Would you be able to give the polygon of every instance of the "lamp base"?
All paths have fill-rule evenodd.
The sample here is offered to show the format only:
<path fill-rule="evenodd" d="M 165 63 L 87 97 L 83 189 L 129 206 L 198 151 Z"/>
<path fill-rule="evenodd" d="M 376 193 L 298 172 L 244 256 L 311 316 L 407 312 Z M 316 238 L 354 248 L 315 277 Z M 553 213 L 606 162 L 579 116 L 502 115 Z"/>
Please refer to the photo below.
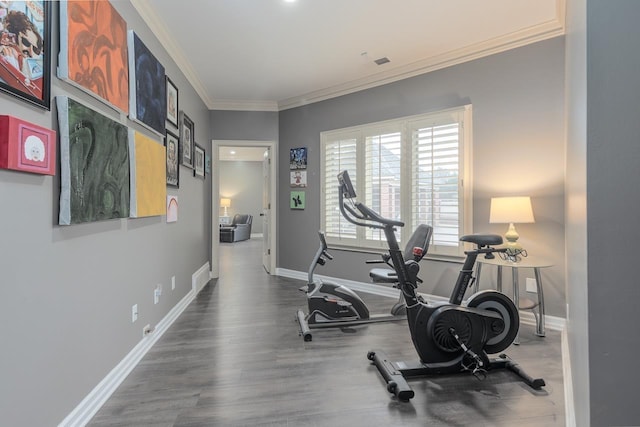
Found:
<path fill-rule="evenodd" d="M 510 223 L 507 233 L 505 234 L 505 238 L 507 241 L 505 245 L 508 250 L 504 253 L 507 261 L 514 262 L 521 260 L 521 257 L 526 257 L 528 253 L 524 249 L 521 244 L 517 242 L 519 236 L 517 232 L 513 223 Z"/>

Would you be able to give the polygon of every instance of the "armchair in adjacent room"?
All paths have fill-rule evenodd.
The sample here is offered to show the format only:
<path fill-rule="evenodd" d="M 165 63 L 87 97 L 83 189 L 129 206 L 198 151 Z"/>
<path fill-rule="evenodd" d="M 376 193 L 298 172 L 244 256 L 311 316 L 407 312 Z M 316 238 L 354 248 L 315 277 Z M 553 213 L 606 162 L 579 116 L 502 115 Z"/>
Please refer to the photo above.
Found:
<path fill-rule="evenodd" d="M 246 240 L 250 239 L 252 222 L 252 215 L 248 214 L 235 214 L 230 225 L 220 227 L 220 242 L 234 242 Z"/>

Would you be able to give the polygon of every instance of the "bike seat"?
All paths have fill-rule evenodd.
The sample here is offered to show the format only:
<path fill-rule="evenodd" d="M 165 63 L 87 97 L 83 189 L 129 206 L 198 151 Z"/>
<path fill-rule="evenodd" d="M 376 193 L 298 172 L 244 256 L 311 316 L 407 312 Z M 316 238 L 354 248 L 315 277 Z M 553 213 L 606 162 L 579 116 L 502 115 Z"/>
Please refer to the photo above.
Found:
<path fill-rule="evenodd" d="M 490 234 L 473 234 L 471 235 L 466 235 L 461 237 L 460 240 L 461 241 L 473 243 L 480 246 L 492 246 L 499 245 L 503 243 L 503 239 L 500 235 Z"/>
<path fill-rule="evenodd" d="M 395 270 L 384 268 L 375 268 L 370 270 L 369 274 L 371 278 L 374 283 L 394 283 L 398 281 L 398 278 Z"/>

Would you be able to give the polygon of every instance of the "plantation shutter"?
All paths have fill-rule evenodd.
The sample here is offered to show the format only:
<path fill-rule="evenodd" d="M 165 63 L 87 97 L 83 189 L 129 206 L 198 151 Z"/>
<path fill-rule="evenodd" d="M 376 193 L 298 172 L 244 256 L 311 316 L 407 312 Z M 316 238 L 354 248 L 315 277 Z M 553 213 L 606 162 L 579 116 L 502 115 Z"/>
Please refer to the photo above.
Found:
<path fill-rule="evenodd" d="M 356 186 L 357 180 L 356 157 L 357 141 L 356 136 L 324 142 L 324 173 L 323 177 L 324 181 L 323 185 L 325 193 L 324 196 L 324 230 L 327 237 L 333 237 L 339 239 L 356 239 L 356 226 L 346 221 L 341 214 L 339 208 L 339 203 L 338 182 L 337 177 L 340 172 L 347 169 L 354 186 Z"/>
<path fill-rule="evenodd" d="M 462 170 L 460 151 L 460 126 L 458 121 L 449 121 L 448 123 L 424 124 L 417 123 L 411 130 L 412 138 L 412 167 L 411 182 L 412 186 L 411 209 L 412 222 L 416 225 L 422 223 L 430 224 L 433 228 L 433 252 L 457 254 L 459 245 L 459 233 L 462 228 L 461 206 L 462 196 L 460 181 Z M 453 249 L 448 252 L 447 247 Z"/>
<path fill-rule="evenodd" d="M 402 135 L 400 131 L 393 132 L 381 132 L 365 137 L 365 204 L 377 212 L 383 217 L 397 220 L 401 220 L 401 159 Z M 386 240 L 382 230 L 366 228 L 365 235 L 367 239 L 384 242 Z M 400 241 L 400 236 L 398 232 L 397 237 Z"/>

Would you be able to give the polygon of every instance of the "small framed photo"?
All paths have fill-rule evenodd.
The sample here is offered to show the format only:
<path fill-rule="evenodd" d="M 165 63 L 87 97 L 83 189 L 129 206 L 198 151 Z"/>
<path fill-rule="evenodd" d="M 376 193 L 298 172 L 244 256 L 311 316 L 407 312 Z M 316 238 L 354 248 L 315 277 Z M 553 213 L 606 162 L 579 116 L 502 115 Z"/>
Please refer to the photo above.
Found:
<path fill-rule="evenodd" d="M 56 132 L 51 130 L 9 115 L 0 115 L 0 168 L 45 175 L 55 175 L 56 169 Z"/>
<path fill-rule="evenodd" d="M 193 156 L 194 146 L 194 122 L 181 110 L 180 115 L 180 163 L 185 166 L 190 168 L 194 168 L 194 160 Z"/>
<path fill-rule="evenodd" d="M 177 222 L 178 218 L 178 196 L 172 195 L 167 195 L 167 205 L 166 222 L 169 223 Z"/>
<path fill-rule="evenodd" d="M 296 188 L 303 188 L 307 187 L 307 170 L 296 170 L 294 171 L 290 171 L 290 186 Z"/>
<path fill-rule="evenodd" d="M 167 75 L 166 78 L 166 94 L 167 98 L 166 102 L 167 106 L 166 120 L 178 129 L 179 120 L 178 99 L 178 89 L 172 81 Z"/>
<path fill-rule="evenodd" d="M 299 148 L 294 148 L 290 149 L 290 170 L 307 169 L 307 147 L 301 147 Z"/>
<path fill-rule="evenodd" d="M 165 143 L 166 149 L 166 182 L 168 186 L 179 188 L 179 140 L 178 136 L 167 130 L 166 133 Z"/>
<path fill-rule="evenodd" d="M 305 209 L 305 192 L 303 191 L 291 191 L 290 196 L 290 208 L 292 209 L 296 209 L 301 210 Z"/>
<path fill-rule="evenodd" d="M 205 176 L 205 152 L 203 148 L 199 145 L 195 143 L 194 158 L 194 176 L 198 176 L 204 178 Z"/>

